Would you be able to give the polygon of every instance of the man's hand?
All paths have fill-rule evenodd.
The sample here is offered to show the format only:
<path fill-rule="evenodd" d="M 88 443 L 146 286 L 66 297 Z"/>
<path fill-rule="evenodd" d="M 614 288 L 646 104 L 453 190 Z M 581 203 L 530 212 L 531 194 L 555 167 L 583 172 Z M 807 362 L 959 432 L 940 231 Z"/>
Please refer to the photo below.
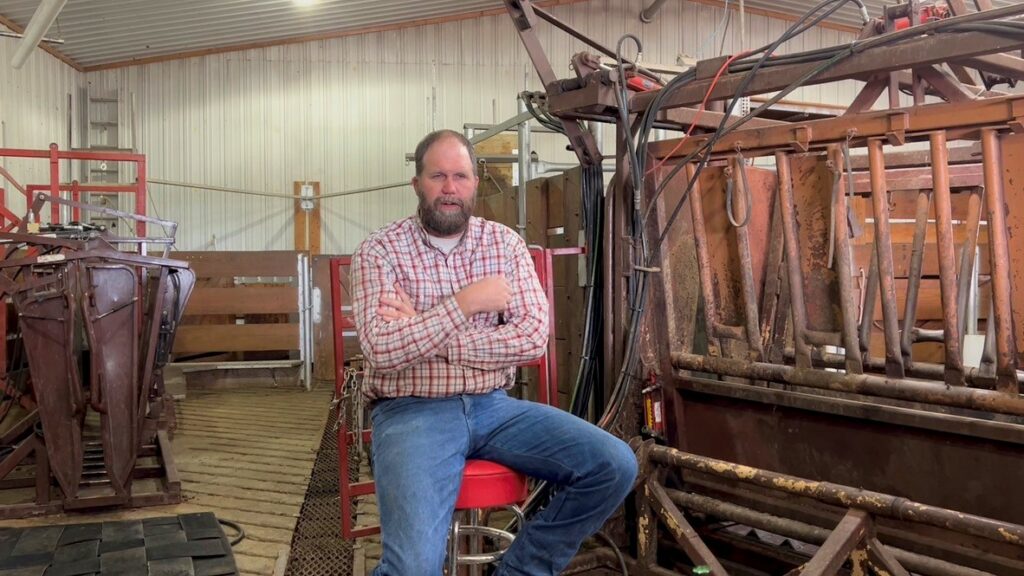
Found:
<path fill-rule="evenodd" d="M 404 319 L 415 317 L 417 313 L 409 296 L 397 282 L 394 286 L 398 297 L 381 297 L 377 312 L 384 320 L 388 321 Z"/>
<path fill-rule="evenodd" d="M 503 312 L 507 309 L 511 296 L 511 286 L 503 276 L 497 275 L 484 278 L 465 287 L 454 296 L 463 314 L 468 318 L 478 313 L 491 312 Z"/>

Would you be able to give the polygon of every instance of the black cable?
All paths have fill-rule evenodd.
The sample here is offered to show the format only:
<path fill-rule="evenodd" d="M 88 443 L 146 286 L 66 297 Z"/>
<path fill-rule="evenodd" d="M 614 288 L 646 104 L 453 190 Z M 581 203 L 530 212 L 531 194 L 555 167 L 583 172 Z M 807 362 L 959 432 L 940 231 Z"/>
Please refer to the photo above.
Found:
<path fill-rule="evenodd" d="M 609 404 L 599 423 L 604 428 L 610 427 L 628 395 L 632 378 L 639 377 L 635 373 L 638 360 L 636 352 L 640 323 L 647 297 L 647 274 L 671 225 L 710 158 L 710 151 L 724 135 L 736 129 L 743 121 L 726 126 L 738 99 L 733 99 L 726 111 L 719 128 L 703 146 L 677 165 L 659 187 L 644 217 L 639 217 L 639 210 L 634 211 L 633 227 L 634 237 L 640 244 L 644 271 L 635 266 L 630 278 L 627 300 L 632 313 L 628 329 L 625 355 Z M 704 151 L 708 152 L 700 157 L 698 165 L 683 194 L 652 251 L 648 250 L 644 234 L 647 218 L 654 203 L 672 177 L 683 167 Z M 836 5 L 814 20 L 814 24 L 827 17 L 850 0 L 824 0 L 799 19 L 778 39 L 767 47 L 761 57 L 743 79 L 736 93 L 743 94 L 758 71 L 778 46 L 806 30 L 804 23 L 812 20 L 811 16 L 831 3 Z M 658 94 L 642 118 L 638 144 L 641 148 L 645 146 L 661 103 L 675 89 L 695 79 L 694 73 L 678 76 Z M 627 134 L 627 145 L 632 160 L 631 165 L 636 166 L 634 177 L 636 182 L 638 172 L 642 184 L 643 166 L 633 147 L 632 134 Z M 625 98 L 619 102 L 620 120 L 627 129 L 629 125 Z M 745 118 L 749 119 L 767 107 L 762 106 Z M 840 58 L 835 57 L 826 64 L 830 66 Z M 793 84 L 792 90 L 801 85 L 800 81 Z"/>
<path fill-rule="evenodd" d="M 620 567 L 620 570 L 623 576 L 628 576 L 628 569 L 623 555 L 618 547 L 610 537 L 602 531 L 598 531 L 595 535 L 606 543 L 612 550 L 616 557 Z"/>
<path fill-rule="evenodd" d="M 234 539 L 230 540 L 230 546 L 233 547 L 240 542 L 247 536 L 244 530 L 238 523 L 220 518 L 218 518 L 218 522 L 222 525 L 226 526 L 234 530 L 238 533 Z"/>

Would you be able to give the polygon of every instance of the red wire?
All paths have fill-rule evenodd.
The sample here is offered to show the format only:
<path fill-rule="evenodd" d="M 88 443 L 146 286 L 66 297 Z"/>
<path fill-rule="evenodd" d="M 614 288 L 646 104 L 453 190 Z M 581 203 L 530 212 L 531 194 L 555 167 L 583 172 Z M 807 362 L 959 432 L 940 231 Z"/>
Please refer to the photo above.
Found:
<path fill-rule="evenodd" d="M 676 146 L 653 167 L 646 174 L 650 174 L 663 166 L 666 161 L 677 151 L 691 134 L 713 91 L 722 74 L 726 71 L 731 63 L 735 60 L 751 53 L 747 51 L 732 55 L 722 65 L 714 77 L 697 112 L 694 117 L 684 137 L 680 139 Z"/>

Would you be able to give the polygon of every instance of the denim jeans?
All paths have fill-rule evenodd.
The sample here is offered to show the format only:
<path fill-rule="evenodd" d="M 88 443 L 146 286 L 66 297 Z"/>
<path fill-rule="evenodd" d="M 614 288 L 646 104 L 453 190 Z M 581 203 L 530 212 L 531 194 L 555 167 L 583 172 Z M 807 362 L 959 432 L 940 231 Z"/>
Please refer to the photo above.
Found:
<path fill-rule="evenodd" d="M 384 401 L 373 408 L 373 461 L 382 530 L 383 556 L 373 576 L 432 576 L 441 575 L 447 535 L 466 458 L 495 461 L 530 476 L 558 485 L 558 492 L 549 505 L 525 524 L 494 574 L 501 576 L 537 576 L 558 574 L 576 553 L 583 540 L 598 530 L 629 492 L 637 474 L 637 460 L 628 446 L 621 440 L 595 426 L 568 413 L 545 405 L 511 398 L 500 389 L 488 394 L 432 398 L 403 397 Z"/>

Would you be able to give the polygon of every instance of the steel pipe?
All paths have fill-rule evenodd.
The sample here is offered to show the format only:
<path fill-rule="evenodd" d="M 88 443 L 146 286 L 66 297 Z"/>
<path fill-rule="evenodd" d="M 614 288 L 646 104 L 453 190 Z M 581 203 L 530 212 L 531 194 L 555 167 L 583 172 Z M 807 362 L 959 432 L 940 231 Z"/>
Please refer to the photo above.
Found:
<path fill-rule="evenodd" d="M 691 470 L 719 477 L 748 483 L 789 494 L 807 497 L 829 504 L 849 509 L 859 509 L 874 515 L 907 522 L 912 522 L 965 533 L 996 542 L 1024 548 L 1024 526 L 945 509 L 882 493 L 827 482 L 815 481 L 688 453 L 664 446 L 652 445 L 648 453 L 651 460 L 663 465 Z"/>
<path fill-rule="evenodd" d="M 951 406 L 987 412 L 1024 416 L 1024 398 L 995 391 L 960 387 L 948 387 L 943 383 L 914 380 L 891 378 L 867 374 L 848 374 L 764 363 L 705 356 L 687 353 L 673 353 L 671 357 L 674 368 L 756 380 L 765 380 L 819 389 L 889 398 L 900 400 L 945 406 Z"/>
<path fill-rule="evenodd" d="M 41 0 L 40 4 L 30 20 L 24 32 L 24 36 L 19 43 L 10 63 L 14 69 L 21 69 L 28 57 L 40 42 L 46 32 L 50 28 L 68 0 Z"/>
<path fill-rule="evenodd" d="M 792 519 L 784 518 L 706 496 L 666 488 L 666 492 L 674 503 L 684 508 L 712 516 L 808 543 L 820 545 L 829 537 L 829 530 Z M 951 563 L 889 546 L 888 548 L 901 565 L 915 572 L 932 576 L 991 576 L 990 573 L 955 565 Z"/>
<path fill-rule="evenodd" d="M 651 23 L 656 15 L 657 13 L 666 1 L 667 0 L 654 0 L 651 4 L 642 10 L 639 15 L 639 19 L 644 23 Z"/>

